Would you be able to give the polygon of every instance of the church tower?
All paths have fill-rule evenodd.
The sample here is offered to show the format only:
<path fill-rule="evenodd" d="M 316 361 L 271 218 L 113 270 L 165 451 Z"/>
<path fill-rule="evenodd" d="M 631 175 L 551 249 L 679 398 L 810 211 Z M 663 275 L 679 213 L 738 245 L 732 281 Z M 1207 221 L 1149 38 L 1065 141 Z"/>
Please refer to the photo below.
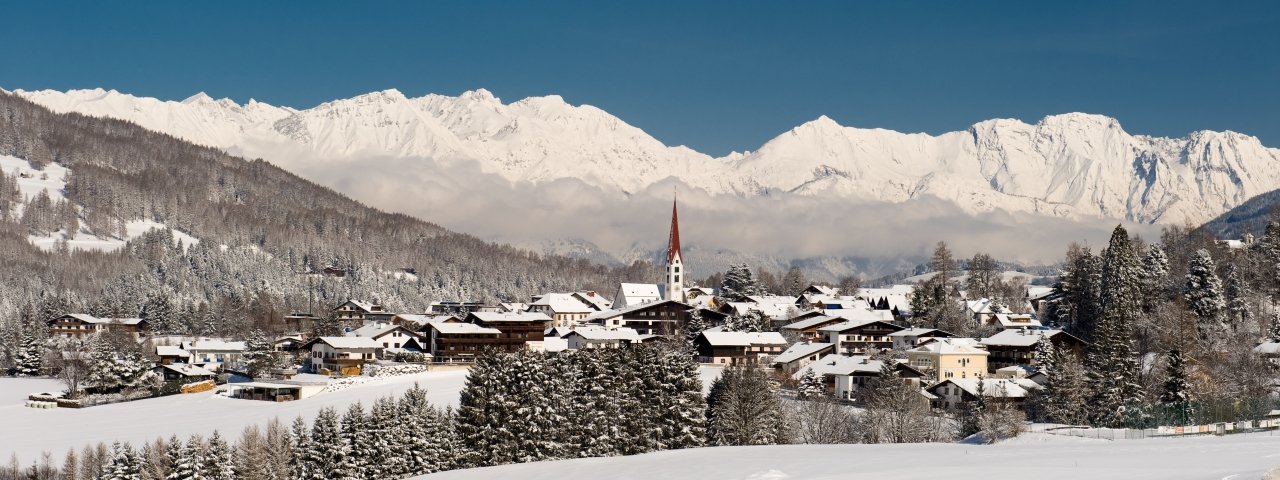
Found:
<path fill-rule="evenodd" d="M 676 202 L 673 198 L 673 205 L 665 277 L 665 299 L 683 302 L 686 300 L 683 285 L 683 280 L 686 272 L 682 262 Z"/>

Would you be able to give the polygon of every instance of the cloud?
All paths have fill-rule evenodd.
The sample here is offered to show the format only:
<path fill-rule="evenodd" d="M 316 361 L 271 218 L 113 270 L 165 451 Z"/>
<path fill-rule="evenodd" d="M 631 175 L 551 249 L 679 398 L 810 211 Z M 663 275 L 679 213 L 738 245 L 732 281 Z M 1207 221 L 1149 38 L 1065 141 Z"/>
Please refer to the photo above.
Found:
<path fill-rule="evenodd" d="M 281 166 L 379 209 L 409 214 L 451 229 L 489 239 L 530 247 L 571 240 L 601 249 L 622 262 L 648 257 L 665 247 L 673 188 L 679 196 L 682 241 L 692 251 L 715 257 L 714 263 L 726 263 L 733 255 L 784 266 L 794 259 L 857 258 L 863 273 L 872 276 L 926 259 L 937 241 L 946 241 L 957 256 L 966 257 L 980 251 L 1023 264 L 1051 264 L 1061 259 L 1070 241 L 1103 246 L 1117 221 L 1102 219 L 1073 220 L 999 211 L 974 216 L 943 200 L 927 197 L 902 203 L 862 202 L 818 196 L 781 195 L 754 197 L 711 195 L 670 178 L 633 194 L 601 190 L 571 178 L 538 184 L 512 183 L 496 175 L 483 173 L 475 162 L 368 156 L 356 160 L 326 160 L 276 151 L 271 158 L 282 159 Z M 1142 225 L 1125 226 L 1152 239 L 1159 229 Z"/>

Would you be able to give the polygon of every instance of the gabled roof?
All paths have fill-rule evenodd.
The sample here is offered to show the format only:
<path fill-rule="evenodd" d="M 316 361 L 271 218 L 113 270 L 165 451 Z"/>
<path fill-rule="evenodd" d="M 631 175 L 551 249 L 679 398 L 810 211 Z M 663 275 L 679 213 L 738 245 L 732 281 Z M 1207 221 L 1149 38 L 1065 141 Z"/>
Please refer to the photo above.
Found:
<path fill-rule="evenodd" d="M 432 323 L 427 325 L 427 328 L 433 329 L 443 334 L 501 334 L 500 330 L 493 328 L 482 327 L 478 325 L 469 323 Z"/>
<path fill-rule="evenodd" d="M 196 365 L 177 363 L 179 364 L 173 364 L 161 365 L 157 367 L 178 373 L 184 376 L 215 376 L 216 373 Z"/>
<path fill-rule="evenodd" d="M 94 324 L 101 323 L 104 321 L 92 315 L 80 313 L 65 314 L 63 317 L 70 317 L 85 323 Z"/>
<path fill-rule="evenodd" d="M 348 301 L 338 305 L 333 309 L 335 310 L 347 304 L 351 304 L 365 312 L 373 312 L 375 305 L 371 303 L 362 301 L 354 300 L 348 300 Z"/>
<path fill-rule="evenodd" d="M 378 339 L 385 335 L 397 330 L 403 330 L 411 336 L 415 336 L 412 331 L 402 326 L 392 324 L 373 323 L 363 326 L 355 330 L 346 333 L 344 336 L 353 337 L 366 337 L 374 339 Z"/>
<path fill-rule="evenodd" d="M 913 348 L 908 352 L 918 352 L 945 355 L 980 355 L 985 356 L 990 354 L 985 350 L 978 347 L 978 343 L 974 339 L 960 338 L 941 338 L 936 341 Z"/>
<path fill-rule="evenodd" d="M 1280 355 L 1280 342 L 1273 340 L 1258 345 L 1253 350 L 1253 352 L 1263 355 Z"/>
<path fill-rule="evenodd" d="M 798 343 L 792 346 L 785 351 L 774 358 L 774 364 L 783 364 L 792 362 L 829 349 L 833 349 L 834 344 L 830 343 L 812 342 L 814 343 Z"/>
<path fill-rule="evenodd" d="M 585 291 L 583 292 L 575 292 L 572 294 L 576 299 L 598 311 L 601 310 L 606 310 L 612 307 L 613 302 L 596 292 L 592 291 Z"/>
<path fill-rule="evenodd" d="M 878 374 L 883 366 L 883 360 L 872 360 L 869 356 L 858 355 L 850 356 L 835 354 L 829 354 L 812 363 L 793 374 L 793 378 L 798 379 L 803 377 L 808 370 L 812 370 L 819 375 L 833 375 Z M 907 369 L 918 374 L 919 372 L 904 363 L 895 360 L 898 369 Z"/>
<path fill-rule="evenodd" d="M 155 347 L 157 356 L 170 356 L 187 357 L 191 354 L 179 346 L 160 345 Z"/>
<path fill-rule="evenodd" d="M 552 319 L 545 314 L 538 312 L 472 312 L 468 315 L 484 322 L 546 322 Z"/>
<path fill-rule="evenodd" d="M 709 345 L 714 346 L 741 346 L 764 345 L 785 345 L 788 343 L 779 332 L 721 332 L 705 331 L 700 335 L 705 338 Z"/>
<path fill-rule="evenodd" d="M 620 283 L 618 293 L 615 297 L 615 306 L 620 307 L 661 300 L 663 296 L 663 284 L 633 283 Z"/>
<path fill-rule="evenodd" d="M 1010 379 L 1002 379 L 988 378 L 982 379 L 980 384 L 977 378 L 956 379 L 952 377 L 929 388 L 929 392 L 936 392 L 941 387 L 947 384 L 955 385 L 970 395 L 977 396 L 980 387 L 983 395 L 988 398 L 1026 398 L 1031 390 L 1036 390 L 1042 388 L 1039 384 L 1026 378 Z"/>
<path fill-rule="evenodd" d="M 548 293 L 529 305 L 530 309 L 532 309 L 544 307 L 555 313 L 589 313 L 597 310 L 584 302 L 573 294 L 559 293 Z"/>
<path fill-rule="evenodd" d="M 802 330 L 828 324 L 841 323 L 847 321 L 841 317 L 825 315 L 821 315 L 785 325 L 781 329 L 792 330 Z"/>
<path fill-rule="evenodd" d="M 948 332 L 939 329 L 931 328 L 924 328 L 914 327 L 889 334 L 888 336 L 893 337 L 953 337 L 954 335 Z"/>
<path fill-rule="evenodd" d="M 1064 331 L 1060 330 L 1020 329 L 1007 329 L 1001 331 L 990 337 L 985 338 L 980 341 L 981 345 L 990 346 L 1013 347 L 1032 347 L 1038 342 L 1041 336 L 1048 336 L 1051 340 L 1060 335 L 1064 335 L 1077 342 L 1083 344 L 1084 342 Z"/>
<path fill-rule="evenodd" d="M 582 329 L 577 329 L 565 335 L 564 339 L 576 335 L 588 340 L 620 340 L 634 342 L 638 342 L 640 337 L 637 331 L 631 328 L 608 329 L 600 328 L 586 328 Z"/>
<path fill-rule="evenodd" d="M 896 332 L 905 329 L 888 321 L 880 320 L 851 320 L 840 323 L 819 328 L 819 332 L 842 332 L 875 324 L 882 324 L 894 328 Z"/>
<path fill-rule="evenodd" d="M 1041 322 L 1028 314 L 1014 314 L 998 313 L 993 316 L 991 322 L 999 323 L 1002 328 L 1038 327 L 1042 326 Z"/>
<path fill-rule="evenodd" d="M 317 337 L 307 344 L 312 345 L 317 342 L 321 342 L 327 344 L 331 347 L 337 349 L 376 349 L 382 347 L 374 339 L 367 337 Z"/>
<path fill-rule="evenodd" d="M 219 339 L 199 339 L 191 342 L 184 348 L 188 351 L 207 351 L 211 350 L 232 351 L 241 351 L 245 350 L 245 341 L 230 341 Z"/>
<path fill-rule="evenodd" d="M 999 304 L 990 299 L 984 298 L 965 302 L 967 310 L 975 314 L 1013 313 L 1007 306 Z"/>

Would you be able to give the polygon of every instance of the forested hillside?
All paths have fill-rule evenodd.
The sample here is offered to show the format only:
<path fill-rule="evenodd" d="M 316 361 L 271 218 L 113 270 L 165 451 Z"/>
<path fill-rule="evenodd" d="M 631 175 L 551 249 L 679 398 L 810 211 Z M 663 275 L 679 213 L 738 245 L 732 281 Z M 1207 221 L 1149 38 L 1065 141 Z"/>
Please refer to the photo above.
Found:
<path fill-rule="evenodd" d="M 38 171 L 51 164 L 67 168 L 64 202 L 24 198 L 11 177 L 0 179 L 0 214 L 0 316 L 7 325 L 25 321 L 28 325 L 66 311 L 83 309 L 102 316 L 146 316 L 153 324 L 178 333 L 235 333 L 251 322 L 270 328 L 284 312 L 307 309 L 310 297 L 319 310 L 349 297 L 379 301 L 395 311 L 422 311 L 432 299 L 519 299 L 540 291 L 583 289 L 611 290 L 620 279 L 656 280 L 658 272 L 645 263 L 616 270 L 564 257 L 539 255 L 457 233 L 408 216 L 381 212 L 300 178 L 262 160 L 246 160 L 145 129 L 125 121 L 55 113 L 16 96 L 0 92 L 0 153 L 28 161 Z M 170 227 L 137 236 L 115 251 L 78 251 L 61 242 L 46 251 L 34 247 L 28 237 L 81 235 L 122 239 L 125 224 L 142 220 Z M 328 265 L 347 270 L 345 278 L 312 275 Z M 196 238 L 184 244 L 174 230 Z"/>

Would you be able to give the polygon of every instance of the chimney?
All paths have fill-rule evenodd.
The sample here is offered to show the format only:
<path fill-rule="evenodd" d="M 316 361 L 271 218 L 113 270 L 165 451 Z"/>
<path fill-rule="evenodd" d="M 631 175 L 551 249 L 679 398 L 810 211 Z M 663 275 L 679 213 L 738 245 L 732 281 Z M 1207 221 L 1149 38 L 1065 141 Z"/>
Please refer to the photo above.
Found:
<path fill-rule="evenodd" d="M 594 291 L 587 291 L 586 293 L 588 297 L 594 297 L 596 296 L 596 292 Z"/>

